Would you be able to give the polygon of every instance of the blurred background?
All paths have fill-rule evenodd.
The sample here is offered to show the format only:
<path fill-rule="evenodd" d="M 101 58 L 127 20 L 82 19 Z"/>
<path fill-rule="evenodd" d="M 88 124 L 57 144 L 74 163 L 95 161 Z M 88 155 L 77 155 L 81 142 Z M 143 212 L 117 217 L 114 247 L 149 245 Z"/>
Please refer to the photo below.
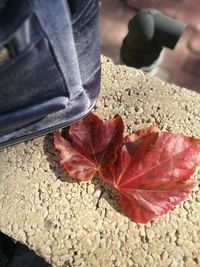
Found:
<path fill-rule="evenodd" d="M 102 54 L 111 58 L 115 64 L 120 64 L 120 50 L 122 42 L 128 31 L 127 27 L 130 19 L 137 14 L 140 9 L 145 8 L 154 8 L 169 16 L 185 22 L 188 25 L 185 31 L 174 50 L 164 48 L 163 58 L 161 63 L 156 71 L 155 75 L 164 81 L 194 90 L 200 93 L 200 0 L 100 0 L 100 22 L 101 44 Z"/>

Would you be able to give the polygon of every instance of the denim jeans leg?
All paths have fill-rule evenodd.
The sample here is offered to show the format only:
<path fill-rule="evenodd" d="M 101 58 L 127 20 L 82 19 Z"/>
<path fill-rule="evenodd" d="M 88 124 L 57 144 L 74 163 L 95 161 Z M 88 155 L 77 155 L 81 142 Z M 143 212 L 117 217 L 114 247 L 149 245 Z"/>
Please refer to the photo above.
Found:
<path fill-rule="evenodd" d="M 70 8 L 67 4 L 65 0 L 56 1 L 52 0 L 45 1 L 41 0 L 9 0 L 9 5 L 4 6 L 2 0 L 0 0 L 0 47 L 5 45 L 12 47 L 15 52 L 9 60 L 0 66 L 0 147 L 20 142 L 28 139 L 33 138 L 66 126 L 86 115 L 93 106 L 99 93 L 100 85 L 100 55 L 98 29 L 98 0 L 74 0 L 72 12 L 69 12 Z"/>

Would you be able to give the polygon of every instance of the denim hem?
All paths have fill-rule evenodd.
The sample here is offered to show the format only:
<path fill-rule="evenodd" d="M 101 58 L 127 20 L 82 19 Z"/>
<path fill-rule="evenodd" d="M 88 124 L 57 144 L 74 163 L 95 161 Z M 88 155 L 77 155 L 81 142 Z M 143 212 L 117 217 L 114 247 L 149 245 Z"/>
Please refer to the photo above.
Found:
<path fill-rule="evenodd" d="M 0 149 L 6 147 L 10 145 L 13 145 L 33 138 L 38 137 L 43 135 L 68 126 L 86 116 L 91 110 L 94 106 L 96 102 L 96 99 L 85 104 L 81 106 L 80 104 L 83 99 L 83 95 L 79 95 L 76 100 L 78 106 L 76 106 L 72 105 L 71 109 L 66 109 L 63 111 L 58 112 L 48 116 L 39 122 L 14 132 L 6 134 L 7 135 L 0 136 Z M 72 111 L 74 114 L 69 119 L 69 115 L 70 115 Z M 59 123 L 55 124 L 55 122 L 56 121 Z"/>

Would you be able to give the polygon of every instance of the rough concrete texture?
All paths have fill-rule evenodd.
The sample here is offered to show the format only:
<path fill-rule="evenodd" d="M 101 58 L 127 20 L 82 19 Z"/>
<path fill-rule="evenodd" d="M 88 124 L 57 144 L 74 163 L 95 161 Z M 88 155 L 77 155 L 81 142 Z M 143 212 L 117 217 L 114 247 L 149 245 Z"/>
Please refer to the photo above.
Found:
<path fill-rule="evenodd" d="M 26 244 L 54 266 L 80 266 L 125 267 L 129 266 L 138 267 L 166 266 L 177 267 L 187 267 L 200 266 L 200 229 L 199 225 L 200 219 L 200 192 L 198 185 L 187 201 L 175 208 L 172 212 L 145 225 L 137 224 L 133 222 L 119 212 L 119 208 L 112 192 L 96 178 L 91 182 L 85 182 L 77 183 L 70 179 L 59 166 L 55 150 L 52 145 L 52 134 L 48 136 L 4 149 L 0 151 L 0 230 L 18 240 Z M 200 138 L 200 97 L 197 93 L 168 84 L 144 74 L 143 72 L 121 66 L 114 66 L 110 60 L 103 58 L 102 63 L 102 90 L 94 111 L 104 119 L 116 113 L 121 114 L 125 121 L 127 133 L 153 123 L 159 123 L 162 129 L 193 135 Z M 198 170 L 193 179 L 199 181 L 200 174 Z"/>

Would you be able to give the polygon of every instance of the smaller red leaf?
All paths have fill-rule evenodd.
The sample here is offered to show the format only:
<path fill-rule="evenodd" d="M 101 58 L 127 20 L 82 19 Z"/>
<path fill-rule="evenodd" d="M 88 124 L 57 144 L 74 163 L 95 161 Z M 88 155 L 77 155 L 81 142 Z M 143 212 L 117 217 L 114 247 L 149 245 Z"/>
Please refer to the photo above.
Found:
<path fill-rule="evenodd" d="M 93 178 L 97 170 L 102 167 L 115 161 L 117 154 L 117 150 L 121 145 L 123 140 L 123 136 L 124 126 L 121 118 L 118 114 L 112 119 L 105 121 L 100 120 L 97 116 L 92 113 L 91 112 L 88 116 L 70 126 L 69 133 L 71 139 L 71 143 L 64 138 L 63 138 L 59 132 L 54 133 L 54 143 L 55 147 L 60 153 L 60 161 L 62 166 L 68 171 L 70 176 L 76 179 L 81 180 L 89 180 Z"/>
<path fill-rule="evenodd" d="M 96 168 L 95 164 L 94 164 L 85 157 L 83 156 L 74 149 L 73 148 L 70 143 L 61 136 L 60 132 L 55 132 L 54 135 L 54 140 L 55 148 L 60 151 L 60 163 L 63 167 L 66 171 L 67 170 L 70 176 L 79 180 L 89 180 L 93 178 L 96 172 Z"/>

